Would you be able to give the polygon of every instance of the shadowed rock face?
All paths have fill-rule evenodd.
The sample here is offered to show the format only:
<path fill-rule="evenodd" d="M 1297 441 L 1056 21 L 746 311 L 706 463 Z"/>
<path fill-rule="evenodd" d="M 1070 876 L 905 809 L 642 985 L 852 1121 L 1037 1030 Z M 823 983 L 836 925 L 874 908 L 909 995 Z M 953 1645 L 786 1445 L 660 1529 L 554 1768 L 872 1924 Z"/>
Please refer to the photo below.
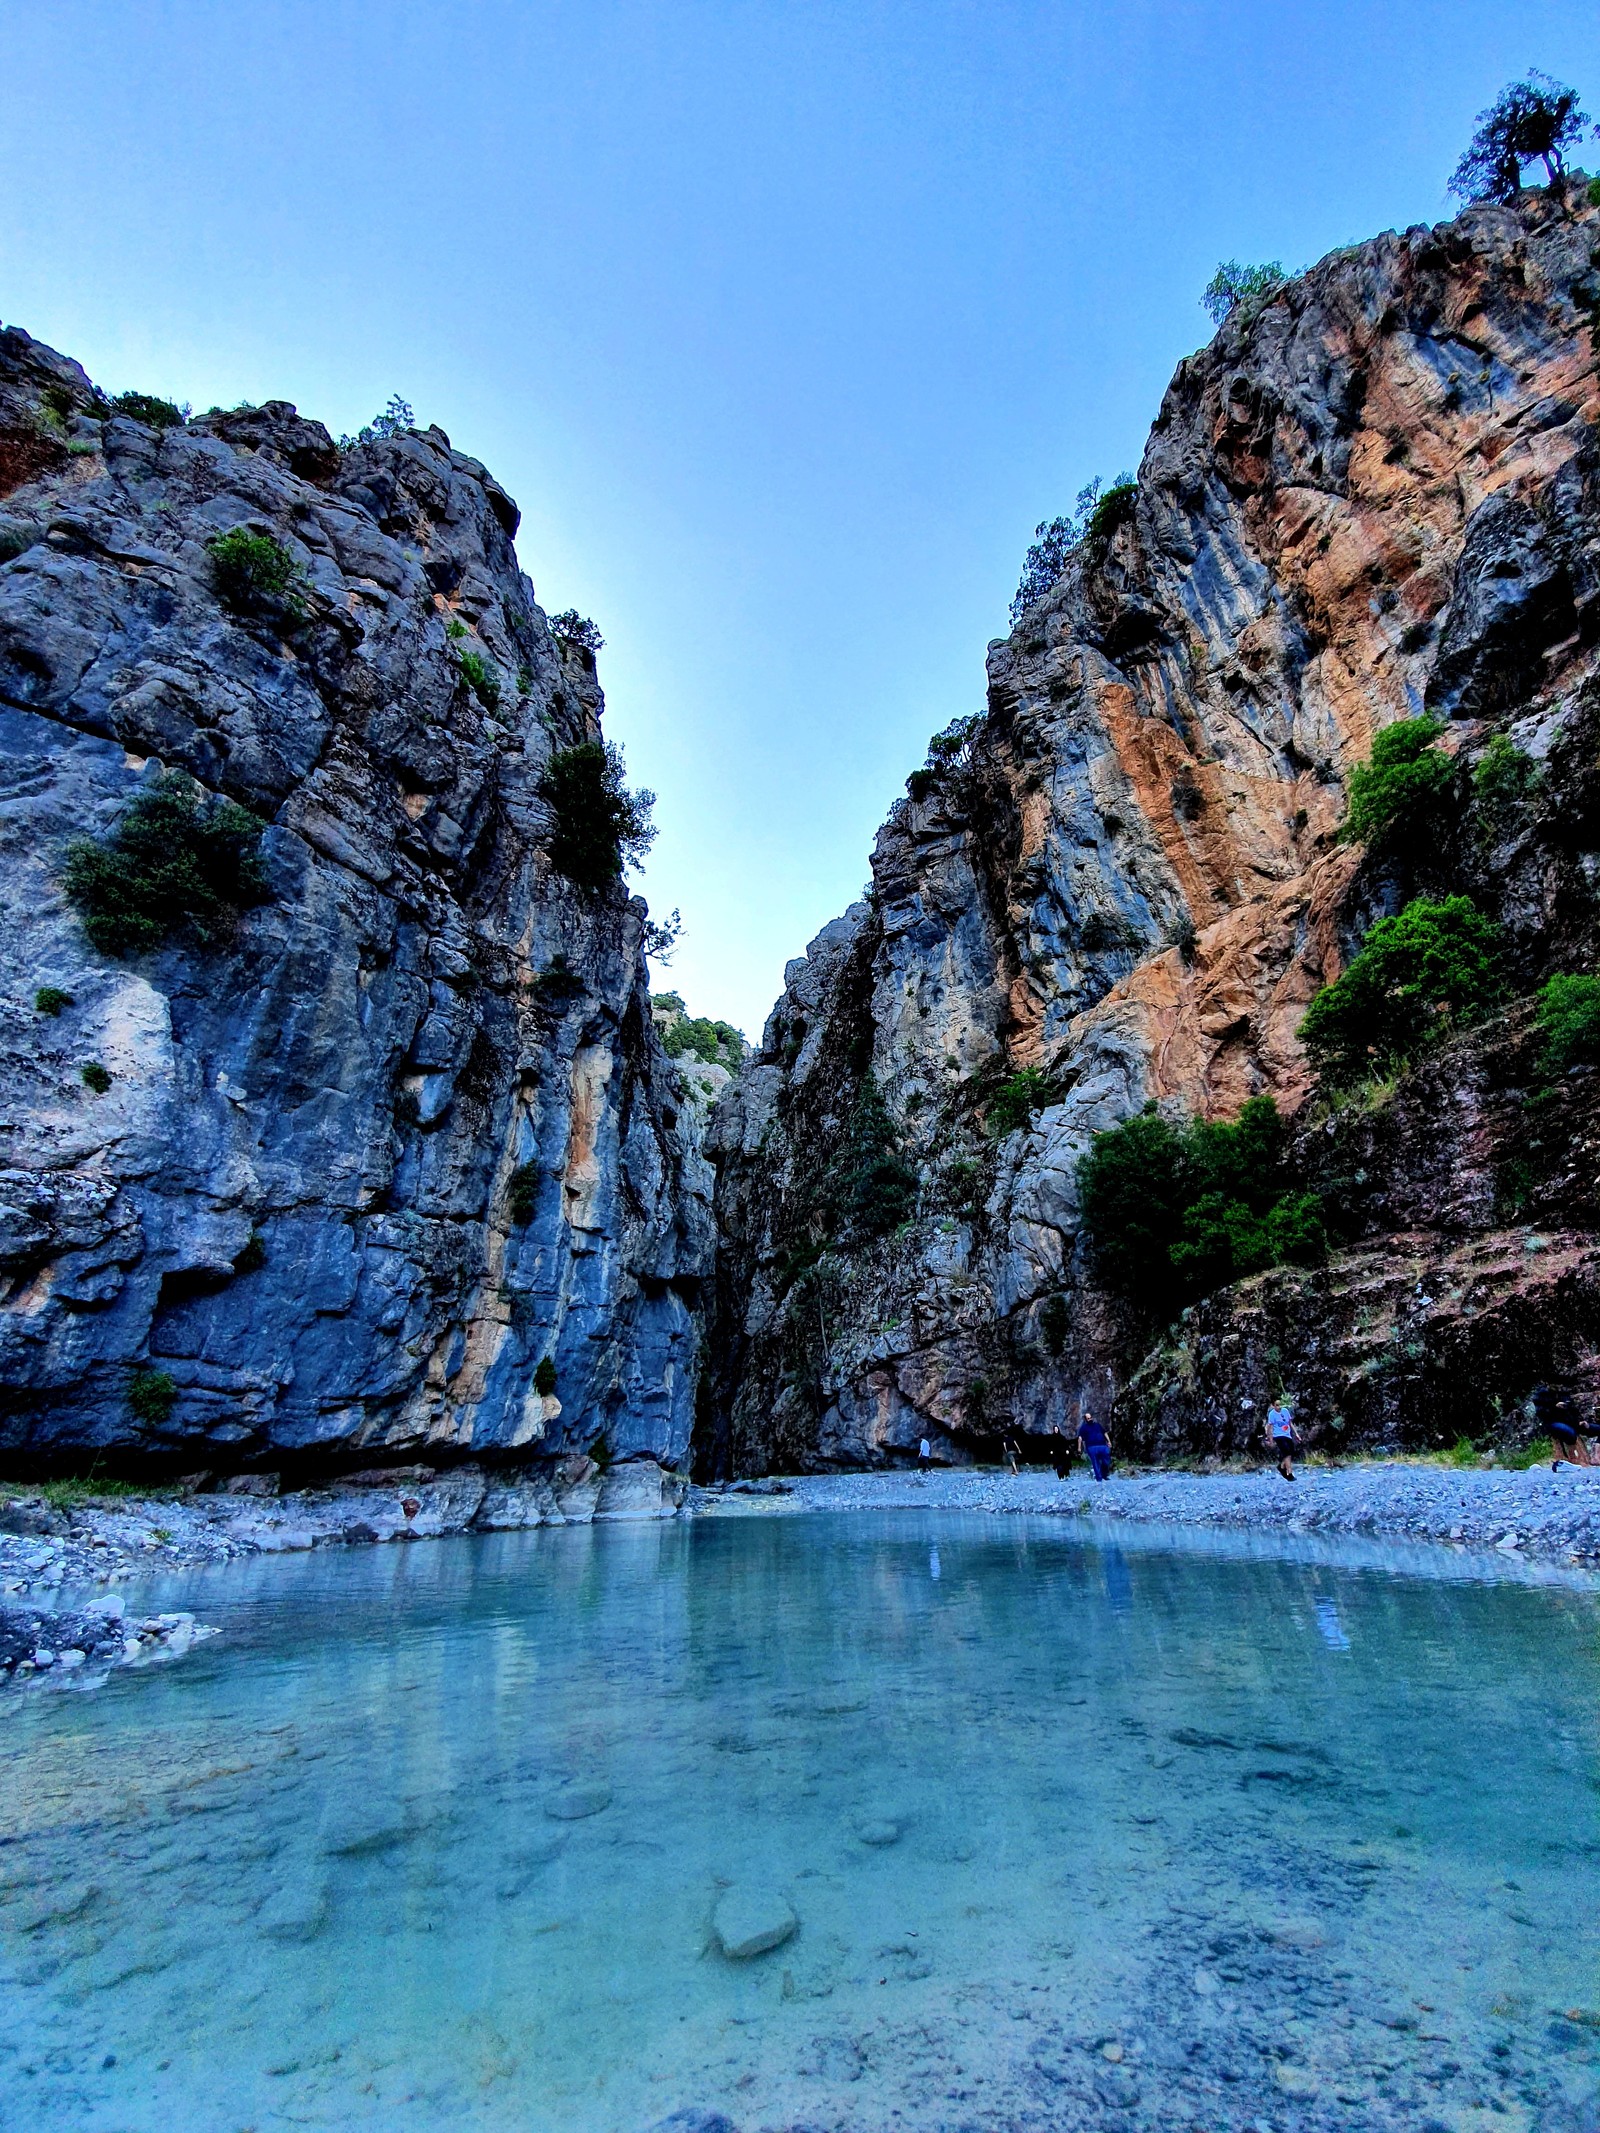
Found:
<path fill-rule="evenodd" d="M 1296 1114 L 1311 1090 L 1297 1024 L 1373 920 L 1424 888 L 1465 886 L 1510 929 L 1519 985 L 1593 960 L 1600 851 L 1592 773 L 1594 644 L 1599 631 L 1600 216 L 1578 184 L 1336 253 L 1178 367 L 1149 438 L 1132 515 L 1104 543 L 1081 545 L 1060 580 L 990 652 L 987 710 L 923 799 L 897 802 L 877 841 L 871 892 L 791 964 L 760 1053 L 713 1124 L 721 1228 L 719 1386 L 700 1454 L 706 1468 L 867 1461 L 913 1449 L 924 1434 L 954 1457 L 1006 1429 L 1043 1431 L 1115 1396 L 1143 1347 L 1093 1288 L 1079 1234 L 1075 1167 L 1094 1135 L 1147 1103 L 1223 1118 L 1260 1092 Z M 1384 725 L 1427 709 L 1451 721 L 1450 747 L 1469 756 L 1501 729 L 1546 766 L 1541 806 L 1452 855 L 1361 851 L 1336 841 L 1348 771 Z M 920 1181 L 916 1221 L 874 1241 L 852 1234 L 823 1189 L 870 1069 Z M 1213 1448 L 1213 1403 L 1144 1385 L 1138 1434 L 1167 1449 Z M 1493 1135 L 1469 1150 L 1486 1184 L 1472 1224 L 1451 1213 L 1461 1194 L 1417 1187 L 1394 1226 L 1455 1235 L 1494 1227 Z M 1047 1070 L 1057 1099 L 1010 1132 L 991 1132 L 999 1086 L 1028 1067 Z M 1361 1408 L 1351 1442 L 1402 1428 L 1398 1403 Z M 1537 1364 L 1538 1337 L 1520 1343 L 1489 1395 Z M 1381 1194 L 1357 1214 L 1352 1242 L 1382 1220 Z M 1294 1368 L 1293 1337 L 1271 1341 L 1273 1370 Z M 1295 1312 L 1316 1318 L 1305 1283 Z"/>
<path fill-rule="evenodd" d="M 598 734 L 602 702 L 590 653 L 554 639 L 515 558 L 516 505 L 436 428 L 344 451 L 284 402 L 159 429 L 113 414 L 79 368 L 13 329 L 0 334 L 0 1037 L 0 1450 L 49 1463 L 94 1447 L 118 1458 L 225 1467 L 260 1455 L 310 1466 L 361 1451 L 544 1455 L 594 1444 L 675 1464 L 687 1449 L 698 1364 L 697 1298 L 710 1261 L 709 1183 L 696 1120 L 651 1029 L 641 947 L 645 907 L 619 889 L 587 899 L 549 868 L 539 781 L 552 750 Z M 61 888 L 71 838 L 104 832 L 161 769 L 181 769 L 260 816 L 268 895 L 213 947 L 185 937 L 126 961 L 95 953 Z M 304 571 L 298 614 L 280 604 L 243 620 L 220 604 L 207 542 L 235 525 L 271 532 Z M 127 1397 L 135 1365 L 170 1375 L 177 1397 L 166 1420 L 138 1420 Z M 463 650 L 479 654 L 500 691 L 469 689 Z M 542 1399 L 532 1375 L 546 1354 L 556 1361 L 556 1395 Z M 72 995 L 55 1019 L 35 1011 L 40 986 Z M 508 1182 L 527 1165 L 532 1209 L 514 1208 Z M 113 1077 L 104 1095 L 80 1082 L 90 1060 Z"/>

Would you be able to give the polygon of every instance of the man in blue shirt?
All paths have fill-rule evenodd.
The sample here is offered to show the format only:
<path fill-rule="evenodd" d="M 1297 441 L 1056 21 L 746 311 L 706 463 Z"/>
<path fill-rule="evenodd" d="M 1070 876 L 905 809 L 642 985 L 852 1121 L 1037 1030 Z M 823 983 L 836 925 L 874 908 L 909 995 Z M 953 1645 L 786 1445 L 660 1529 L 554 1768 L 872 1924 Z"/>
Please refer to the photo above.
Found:
<path fill-rule="evenodd" d="M 1078 1446 L 1088 1459 L 1095 1479 L 1102 1482 L 1109 1478 L 1111 1469 L 1111 1450 L 1106 1430 L 1086 1407 L 1083 1412 L 1078 1431 Z"/>

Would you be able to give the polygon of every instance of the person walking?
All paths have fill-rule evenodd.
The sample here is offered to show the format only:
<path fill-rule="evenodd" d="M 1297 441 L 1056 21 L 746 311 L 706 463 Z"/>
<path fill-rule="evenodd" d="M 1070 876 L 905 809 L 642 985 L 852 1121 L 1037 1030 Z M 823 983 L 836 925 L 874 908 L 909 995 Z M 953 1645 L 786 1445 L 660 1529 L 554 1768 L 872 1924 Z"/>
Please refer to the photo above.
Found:
<path fill-rule="evenodd" d="M 1094 1478 L 1100 1482 L 1108 1481 L 1111 1471 L 1111 1447 L 1106 1430 L 1089 1409 L 1084 1408 L 1077 1433 L 1078 1448 L 1088 1459 Z"/>
<path fill-rule="evenodd" d="M 1532 1402 L 1536 1421 L 1551 1438 L 1555 1452 L 1554 1466 L 1564 1462 L 1576 1465 L 1590 1465 L 1588 1449 L 1580 1440 L 1580 1429 L 1574 1405 L 1569 1395 L 1559 1392 L 1545 1382 L 1534 1387 Z"/>
<path fill-rule="evenodd" d="M 1056 1478 L 1064 1480 L 1070 1478 L 1076 1446 L 1074 1440 L 1066 1435 L 1058 1425 L 1051 1432 L 1052 1463 Z"/>
<path fill-rule="evenodd" d="M 930 1442 L 925 1435 L 920 1441 L 918 1456 L 918 1471 L 925 1473 L 932 1465 L 932 1451 Z"/>
<path fill-rule="evenodd" d="M 1268 1445 L 1277 1462 L 1280 1474 L 1287 1480 L 1294 1481 L 1293 1456 L 1297 1438 L 1291 1410 L 1286 1401 L 1280 1397 L 1269 1406 L 1266 1421 L 1266 1434 Z"/>

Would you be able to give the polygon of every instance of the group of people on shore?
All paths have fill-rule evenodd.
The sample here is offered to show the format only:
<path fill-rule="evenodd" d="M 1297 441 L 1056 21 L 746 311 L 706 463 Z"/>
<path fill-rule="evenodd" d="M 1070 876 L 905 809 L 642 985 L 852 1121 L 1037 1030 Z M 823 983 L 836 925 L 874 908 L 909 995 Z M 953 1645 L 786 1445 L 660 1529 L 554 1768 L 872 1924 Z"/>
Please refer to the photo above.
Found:
<path fill-rule="evenodd" d="M 1584 1421 L 1571 1394 L 1543 1383 L 1535 1387 L 1530 1402 L 1537 1425 L 1549 1438 L 1555 1454 L 1554 1465 L 1600 1466 L 1600 1420 Z M 1096 1482 L 1109 1480 L 1112 1470 L 1112 1449 L 1105 1425 L 1085 1405 L 1073 1435 L 1056 1426 L 1049 1438 L 1051 1462 L 1057 1479 L 1069 1479 L 1076 1457 L 1086 1458 Z M 1268 1406 L 1263 1429 L 1264 1443 L 1284 1480 L 1295 1481 L 1294 1458 L 1302 1443 L 1290 1401 L 1280 1393 Z M 1014 1475 L 1020 1473 L 1024 1453 L 1017 1436 L 1002 1438 L 1002 1459 Z M 918 1468 L 925 1471 L 935 1464 L 929 1439 L 924 1435 L 919 1446 Z"/>
<path fill-rule="evenodd" d="M 1051 1461 L 1057 1479 L 1069 1479 L 1076 1457 L 1086 1458 L 1095 1481 L 1108 1481 L 1112 1471 L 1112 1449 L 1105 1425 L 1085 1406 L 1073 1435 L 1055 1427 L 1049 1437 Z M 1294 1481 L 1293 1458 L 1299 1439 L 1289 1404 L 1280 1398 L 1269 1407 L 1264 1433 L 1267 1445 L 1285 1479 Z M 1002 1438 L 1002 1459 L 1013 1474 L 1020 1474 L 1023 1455 L 1021 1445 L 1015 1435 Z M 930 1441 L 925 1435 L 919 1444 L 918 1471 L 927 1471 L 935 1464 Z"/>

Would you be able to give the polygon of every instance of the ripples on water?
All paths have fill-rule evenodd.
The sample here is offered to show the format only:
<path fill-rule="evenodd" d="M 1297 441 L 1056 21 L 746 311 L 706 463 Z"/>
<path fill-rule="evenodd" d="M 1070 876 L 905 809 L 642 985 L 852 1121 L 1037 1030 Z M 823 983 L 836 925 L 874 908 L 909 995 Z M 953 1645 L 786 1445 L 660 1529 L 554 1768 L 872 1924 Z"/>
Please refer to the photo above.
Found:
<path fill-rule="evenodd" d="M 205 2133 L 285 2126 L 631 2133 L 692 2102 L 754 2127 L 1400 2127 L 1517 2132 L 1595 2085 L 1600 2032 L 1597 1956 L 1596 1595 L 1583 1585 L 1447 1581 L 1300 1551 L 1300 1561 L 1147 1537 L 1109 1542 L 1051 1522 L 882 1513 L 586 1528 L 257 1562 L 163 1586 L 227 1633 L 169 1671 L 115 1678 L 102 1692 L 13 1695 L 0 1731 L 0 2125 L 15 2133 Z M 800 1931 L 770 1954 L 734 1965 L 711 1945 L 710 1916 L 727 1882 L 794 1907 Z"/>

